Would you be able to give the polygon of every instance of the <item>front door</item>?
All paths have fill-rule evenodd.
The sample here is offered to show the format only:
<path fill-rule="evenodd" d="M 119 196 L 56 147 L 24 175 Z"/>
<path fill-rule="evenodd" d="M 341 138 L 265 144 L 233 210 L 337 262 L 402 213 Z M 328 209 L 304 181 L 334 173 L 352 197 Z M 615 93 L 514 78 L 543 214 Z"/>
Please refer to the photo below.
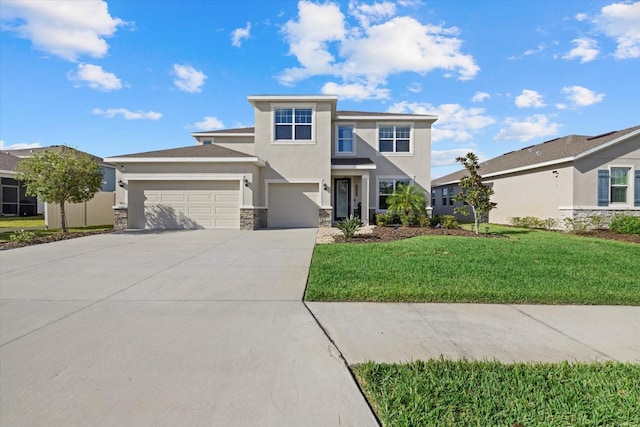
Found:
<path fill-rule="evenodd" d="M 350 200 L 351 196 L 350 192 L 351 186 L 351 178 L 336 178 L 334 181 L 334 221 L 340 221 L 345 219 L 349 216 L 351 207 Z"/>

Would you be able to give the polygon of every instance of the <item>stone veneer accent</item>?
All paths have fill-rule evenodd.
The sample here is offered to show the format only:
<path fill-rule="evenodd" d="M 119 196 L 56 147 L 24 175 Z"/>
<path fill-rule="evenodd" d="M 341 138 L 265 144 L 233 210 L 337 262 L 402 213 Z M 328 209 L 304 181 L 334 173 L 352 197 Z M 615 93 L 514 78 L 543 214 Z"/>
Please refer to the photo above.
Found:
<path fill-rule="evenodd" d="M 240 230 L 251 230 L 262 229 L 267 227 L 267 208 L 240 208 Z"/>
<path fill-rule="evenodd" d="M 119 230 L 126 230 L 128 227 L 128 207 L 124 206 L 113 206 L 114 214 L 114 230 L 118 231 Z"/>
<path fill-rule="evenodd" d="M 319 213 L 318 226 L 321 227 L 331 227 L 332 225 L 331 216 L 332 218 L 332 210 L 330 209 L 321 209 L 323 208 L 319 209 Z"/>
<path fill-rule="evenodd" d="M 586 219 L 592 215 L 597 215 L 603 218 L 602 226 L 605 228 L 609 228 L 610 222 L 614 215 L 618 214 L 622 214 L 634 216 L 640 216 L 640 208 L 601 208 L 603 209 L 595 208 L 565 208 L 567 209 L 560 208 L 560 217 L 558 225 L 558 228 L 565 229 L 563 221 L 565 218 L 582 219 Z"/>

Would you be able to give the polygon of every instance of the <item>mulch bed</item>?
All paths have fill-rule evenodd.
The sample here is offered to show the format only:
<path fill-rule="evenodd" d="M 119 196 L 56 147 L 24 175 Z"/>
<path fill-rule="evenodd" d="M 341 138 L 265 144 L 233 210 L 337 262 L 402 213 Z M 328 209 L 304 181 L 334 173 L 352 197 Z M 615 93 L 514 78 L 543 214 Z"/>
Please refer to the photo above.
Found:
<path fill-rule="evenodd" d="M 68 233 L 66 234 L 58 233 L 50 235 L 37 237 L 31 241 L 27 242 L 8 242 L 0 243 L 0 249 L 11 249 L 53 242 L 58 241 L 71 239 L 93 235 L 100 234 L 104 234 L 113 232 L 113 230 L 101 230 L 99 231 L 75 232 Z"/>
<path fill-rule="evenodd" d="M 347 240 L 342 235 L 334 236 L 334 243 L 368 243 L 385 242 L 425 235 L 442 235 L 463 236 L 477 238 L 506 238 L 506 235 L 497 233 L 486 233 L 481 231 L 478 235 L 472 231 L 461 229 L 449 229 L 425 227 L 375 227 L 371 234 L 356 235 L 353 239 Z M 608 230 L 597 230 L 586 233 L 579 234 L 579 236 L 621 241 L 640 244 L 640 235 L 628 235 L 615 233 Z"/>

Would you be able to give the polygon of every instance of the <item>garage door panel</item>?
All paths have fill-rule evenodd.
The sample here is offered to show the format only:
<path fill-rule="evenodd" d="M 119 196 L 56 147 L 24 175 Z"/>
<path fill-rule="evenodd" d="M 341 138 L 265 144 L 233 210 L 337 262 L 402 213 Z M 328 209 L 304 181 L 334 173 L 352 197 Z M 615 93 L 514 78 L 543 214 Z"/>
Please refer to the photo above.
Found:
<path fill-rule="evenodd" d="M 268 226 L 274 228 L 293 228 L 314 227 L 318 227 L 319 207 L 317 202 L 318 198 L 318 184 L 313 183 L 303 184 L 298 183 L 292 184 L 278 184 L 269 184 Z"/>
<path fill-rule="evenodd" d="M 145 228 L 156 229 L 228 228 L 239 229 L 239 208 L 240 202 L 238 181 L 183 182 L 178 185 L 174 182 L 160 182 L 148 182 L 143 189 L 144 203 Z"/>

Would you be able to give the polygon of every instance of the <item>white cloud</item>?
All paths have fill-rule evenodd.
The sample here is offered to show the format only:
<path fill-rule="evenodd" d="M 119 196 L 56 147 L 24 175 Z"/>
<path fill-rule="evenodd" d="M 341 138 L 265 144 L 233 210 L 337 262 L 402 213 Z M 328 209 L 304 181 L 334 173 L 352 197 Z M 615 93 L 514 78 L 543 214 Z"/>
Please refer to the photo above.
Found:
<path fill-rule="evenodd" d="M 593 60 L 597 57 L 600 52 L 598 48 L 598 44 L 596 40 L 589 38 L 585 37 L 572 40 L 572 42 L 577 46 L 565 54 L 562 58 L 567 60 L 576 59 L 580 59 L 580 63 L 588 62 Z"/>
<path fill-rule="evenodd" d="M 0 140 L 0 150 L 4 151 L 5 150 L 17 150 L 35 148 L 41 147 L 41 143 L 20 143 L 7 145 L 4 140 Z"/>
<path fill-rule="evenodd" d="M 217 118 L 213 116 L 205 116 L 201 122 L 197 122 L 192 126 L 200 130 L 216 130 L 226 128 L 223 122 Z"/>
<path fill-rule="evenodd" d="M 471 100 L 472 102 L 476 103 L 483 102 L 483 101 L 491 98 L 490 94 L 485 92 L 481 92 L 479 91 L 475 93 Z"/>
<path fill-rule="evenodd" d="M 361 101 L 368 99 L 388 99 L 390 90 L 385 88 L 380 88 L 377 84 L 367 83 L 340 84 L 333 82 L 327 82 L 321 89 L 321 93 L 327 95 L 337 95 L 340 99 Z"/>
<path fill-rule="evenodd" d="M 633 3 L 614 3 L 602 8 L 600 14 L 595 17 L 593 21 L 598 29 L 606 35 L 616 40 L 617 44 L 617 48 L 614 54 L 615 59 L 621 59 L 636 58 L 640 57 L 640 1 Z"/>
<path fill-rule="evenodd" d="M 114 108 L 103 110 L 95 107 L 92 111 L 93 114 L 103 116 L 107 118 L 113 118 L 117 116 L 121 116 L 127 120 L 157 120 L 161 118 L 162 114 L 157 112 L 151 111 L 146 112 L 138 110 L 139 111 L 131 111 L 127 109 L 123 108 Z"/>
<path fill-rule="evenodd" d="M 580 22 L 584 21 L 588 19 L 588 15 L 585 13 L 579 13 L 575 15 L 575 19 Z"/>
<path fill-rule="evenodd" d="M 76 82 L 79 87 L 83 82 L 93 89 L 104 91 L 118 90 L 122 88 L 122 84 L 119 78 L 114 73 L 106 72 L 100 66 L 89 64 L 78 64 L 76 73 L 70 72 L 68 75 L 69 80 Z"/>
<path fill-rule="evenodd" d="M 516 56 L 511 56 L 507 59 L 512 60 L 518 60 L 523 58 L 523 57 L 532 55 L 538 53 L 540 53 L 545 50 L 547 46 L 545 43 L 541 43 L 535 48 L 526 50 L 522 55 Z"/>
<path fill-rule="evenodd" d="M 568 108 L 566 104 L 562 103 L 557 103 L 556 106 L 557 109 L 560 110 L 564 110 Z"/>
<path fill-rule="evenodd" d="M 457 141 L 466 141 L 472 139 L 472 132 L 479 130 L 495 123 L 495 119 L 489 116 L 485 115 L 485 109 L 481 108 L 465 108 L 458 104 L 443 104 L 436 106 L 426 103 L 411 103 L 404 101 L 393 104 L 389 107 L 388 112 L 397 113 L 407 113 L 416 114 L 437 115 L 438 119 L 434 124 L 432 128 L 432 140 L 436 142 L 447 139 L 451 139 Z"/>
<path fill-rule="evenodd" d="M 520 95 L 516 97 L 515 101 L 515 105 L 521 108 L 533 107 L 534 108 L 540 108 L 545 106 L 542 95 L 536 91 L 532 90 L 524 89 Z"/>
<path fill-rule="evenodd" d="M 241 47 L 243 38 L 244 39 L 248 39 L 250 37 L 251 23 L 247 21 L 247 24 L 245 28 L 239 28 L 235 29 L 232 33 L 232 45 L 236 47 Z"/>
<path fill-rule="evenodd" d="M 568 87 L 563 87 L 562 91 L 566 96 L 569 101 L 575 106 L 581 107 L 584 106 L 589 106 L 601 102 L 604 98 L 605 94 L 599 94 L 587 88 L 580 86 L 575 85 Z"/>
<path fill-rule="evenodd" d="M 411 92 L 416 93 L 420 93 L 422 90 L 422 86 L 420 83 L 416 82 L 415 82 L 406 88 Z"/>
<path fill-rule="evenodd" d="M 432 166 L 436 167 L 441 166 L 448 166 L 453 165 L 458 163 L 454 160 L 458 157 L 463 157 L 470 152 L 474 152 L 477 156 L 476 147 L 469 147 L 467 148 L 456 148 L 448 150 L 432 150 L 431 155 L 431 162 Z"/>
<path fill-rule="evenodd" d="M 68 1 L 13 1 L 3 0 L 1 9 L 3 29 L 14 32 L 20 37 L 30 40 L 36 49 L 55 55 L 70 61 L 76 61 L 79 56 L 84 55 L 99 58 L 105 56 L 109 47 L 104 38 L 114 35 L 119 26 L 128 25 L 125 21 L 113 17 L 109 14 L 107 2 L 100 0 Z"/>
<path fill-rule="evenodd" d="M 361 4 L 355 0 L 351 0 L 349 4 L 349 11 L 360 23 L 364 27 L 368 27 L 372 23 L 381 21 L 384 19 L 395 15 L 396 11 L 396 4 L 386 1 L 380 3 L 366 4 Z"/>
<path fill-rule="evenodd" d="M 560 125 L 556 123 L 550 122 L 548 117 L 542 114 L 538 114 L 526 118 L 520 121 L 514 118 L 507 118 L 505 121 L 506 127 L 500 130 L 498 134 L 493 139 L 496 141 L 509 141 L 513 140 L 523 142 L 536 138 L 551 136 L 557 134 L 559 129 Z"/>
<path fill-rule="evenodd" d="M 447 77 L 456 74 L 462 81 L 475 77 L 479 69 L 472 56 L 461 53 L 463 41 L 456 37 L 460 31 L 454 27 L 447 28 L 442 25 L 423 24 L 411 17 L 391 17 L 396 10 L 389 2 L 377 3 L 368 7 L 352 1 L 350 10 L 352 14 L 356 14 L 361 23 L 347 28 L 344 15 L 335 3 L 316 4 L 305 0 L 298 2 L 298 20 L 290 20 L 281 28 L 290 48 L 289 53 L 297 58 L 299 66 L 285 69 L 278 77 L 281 84 L 290 85 L 313 76 L 326 75 L 342 78 L 344 85 L 361 84 L 366 80 L 368 87 L 385 84 L 388 75 L 409 72 L 424 74 L 438 69 L 445 70 Z M 378 97 L 379 92 L 372 92 Z"/>
<path fill-rule="evenodd" d="M 201 92 L 202 88 L 207 77 L 203 72 L 199 71 L 192 67 L 186 65 L 174 64 L 173 69 L 173 74 L 175 75 L 174 84 L 181 90 L 192 93 Z"/>

